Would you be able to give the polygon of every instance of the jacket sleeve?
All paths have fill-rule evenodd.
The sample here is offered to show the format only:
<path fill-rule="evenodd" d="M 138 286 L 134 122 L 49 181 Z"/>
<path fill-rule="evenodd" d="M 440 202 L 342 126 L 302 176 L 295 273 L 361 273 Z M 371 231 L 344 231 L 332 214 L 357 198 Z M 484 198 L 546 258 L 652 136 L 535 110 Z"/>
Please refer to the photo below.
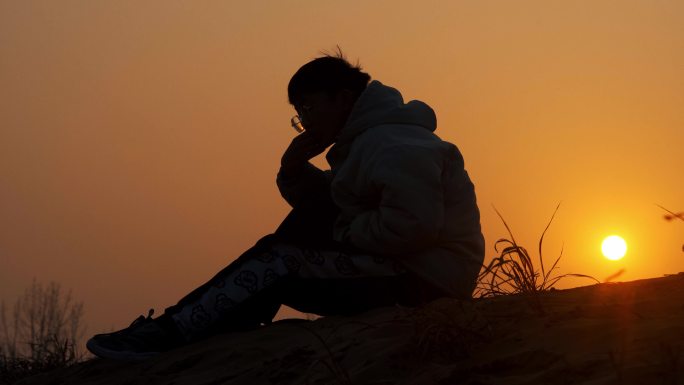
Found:
<path fill-rule="evenodd" d="M 370 171 L 370 185 L 379 195 L 377 207 L 373 207 L 355 216 L 351 221 L 348 228 L 343 231 L 342 239 L 362 249 L 381 254 L 403 254 L 418 251 L 432 244 L 437 240 L 445 221 L 443 188 L 441 179 L 442 171 L 442 162 L 439 151 L 433 148 L 402 145 L 385 149 L 379 154 Z"/>
<path fill-rule="evenodd" d="M 294 208 L 301 207 L 309 203 L 313 203 L 330 200 L 330 182 L 332 177 L 329 170 L 323 171 L 308 162 L 298 175 L 289 176 L 283 175 L 282 171 L 279 171 L 276 180 L 281 196 Z"/>

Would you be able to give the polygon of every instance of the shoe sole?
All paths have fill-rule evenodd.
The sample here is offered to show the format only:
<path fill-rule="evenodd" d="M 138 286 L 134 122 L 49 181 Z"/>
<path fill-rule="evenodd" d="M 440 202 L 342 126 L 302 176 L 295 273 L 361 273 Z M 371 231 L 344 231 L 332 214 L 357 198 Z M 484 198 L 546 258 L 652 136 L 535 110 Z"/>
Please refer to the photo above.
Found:
<path fill-rule="evenodd" d="M 129 351 L 117 351 L 108 349 L 98 344 L 93 338 L 87 341 L 86 346 L 89 351 L 95 355 L 101 358 L 114 359 L 112 360 L 131 362 L 143 361 L 156 356 L 160 354 L 160 352 L 143 352 L 145 353 Z"/>

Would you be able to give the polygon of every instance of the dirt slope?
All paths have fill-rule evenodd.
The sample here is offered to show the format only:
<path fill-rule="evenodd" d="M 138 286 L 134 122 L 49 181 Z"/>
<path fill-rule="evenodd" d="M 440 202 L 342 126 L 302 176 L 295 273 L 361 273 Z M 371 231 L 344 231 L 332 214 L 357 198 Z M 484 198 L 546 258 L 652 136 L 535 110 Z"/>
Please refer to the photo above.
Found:
<path fill-rule="evenodd" d="M 352 317 L 329 317 L 310 322 L 279 322 L 256 331 L 223 335 L 164 354 L 145 362 L 133 364 L 97 359 L 66 369 L 24 380 L 21 384 L 58 384 L 196 385 L 225 384 L 516 384 L 684 384 L 684 273 L 660 278 L 621 283 L 604 284 L 549 292 L 536 296 L 512 296 L 469 302 L 441 299 L 419 309 L 386 308 Z"/>

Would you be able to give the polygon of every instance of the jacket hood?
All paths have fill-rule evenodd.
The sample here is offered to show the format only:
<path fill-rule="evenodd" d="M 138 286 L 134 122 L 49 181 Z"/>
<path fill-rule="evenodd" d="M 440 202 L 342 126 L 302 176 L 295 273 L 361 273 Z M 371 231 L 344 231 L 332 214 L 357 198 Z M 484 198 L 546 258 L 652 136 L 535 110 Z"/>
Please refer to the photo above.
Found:
<path fill-rule="evenodd" d="M 399 91 L 374 79 L 367 87 L 358 98 L 345 125 L 338 135 L 335 143 L 326 156 L 330 165 L 337 164 L 345 158 L 354 139 L 360 134 L 371 127 L 388 124 L 407 125 L 413 125 L 422 127 L 432 132 L 436 130 L 436 116 L 432 108 L 422 101 L 414 100 L 404 103 L 403 97 Z"/>
<path fill-rule="evenodd" d="M 386 124 L 400 124 L 421 126 L 431 131 L 436 130 L 436 116 L 431 107 L 421 101 L 415 100 L 404 103 L 403 97 L 399 91 L 391 87 L 383 85 L 380 81 L 373 80 L 367 87 L 356 102 L 345 125 L 338 136 L 338 143 L 343 144 L 351 140 L 362 132 L 371 127 Z"/>

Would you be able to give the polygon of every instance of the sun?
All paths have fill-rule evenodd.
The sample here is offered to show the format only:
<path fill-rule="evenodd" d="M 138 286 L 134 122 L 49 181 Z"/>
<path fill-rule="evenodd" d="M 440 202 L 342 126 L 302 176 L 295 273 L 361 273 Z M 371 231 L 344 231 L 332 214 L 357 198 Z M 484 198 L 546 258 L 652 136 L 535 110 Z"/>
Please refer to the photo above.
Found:
<path fill-rule="evenodd" d="M 624 239 L 616 235 L 612 235 L 605 238 L 602 243 L 601 248 L 603 254 L 607 259 L 612 260 L 618 260 L 623 258 L 626 253 L 627 249 L 627 245 Z"/>

